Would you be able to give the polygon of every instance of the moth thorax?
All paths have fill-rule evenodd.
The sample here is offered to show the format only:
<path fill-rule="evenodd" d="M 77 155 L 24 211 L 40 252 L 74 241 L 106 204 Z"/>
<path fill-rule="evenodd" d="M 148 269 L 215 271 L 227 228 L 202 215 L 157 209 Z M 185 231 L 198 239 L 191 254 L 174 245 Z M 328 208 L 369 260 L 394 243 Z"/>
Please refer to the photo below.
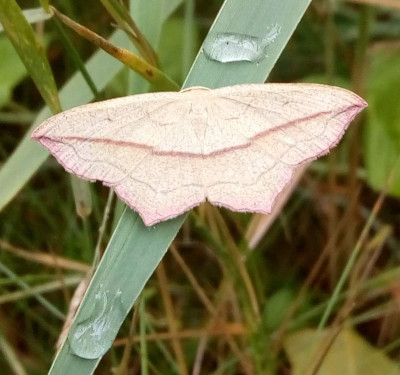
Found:
<path fill-rule="evenodd" d="M 196 134 L 198 140 L 201 142 L 204 140 L 205 132 L 205 130 L 207 126 L 207 120 L 208 114 L 206 110 L 204 105 L 201 105 L 197 103 L 193 102 L 191 105 L 189 110 L 190 114 L 190 122 L 193 129 Z"/>

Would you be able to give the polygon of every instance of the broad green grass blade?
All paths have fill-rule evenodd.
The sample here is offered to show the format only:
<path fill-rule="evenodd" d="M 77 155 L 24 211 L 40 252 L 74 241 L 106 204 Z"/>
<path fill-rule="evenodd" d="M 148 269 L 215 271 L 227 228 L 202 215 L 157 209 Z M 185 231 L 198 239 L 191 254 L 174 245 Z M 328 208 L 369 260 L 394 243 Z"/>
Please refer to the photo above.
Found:
<path fill-rule="evenodd" d="M 31 132 L 43 121 L 51 115 L 50 111 L 46 106 L 39 114 L 32 127 L 28 130 L 26 135 L 12 155 L 3 166 L 0 172 L 0 210 L 13 199 L 13 198 L 32 176 L 46 159 L 49 155 L 48 151 L 30 139 Z M 114 77 L 124 66 L 118 61 L 102 51 L 98 51 L 86 64 L 86 68 L 90 73 L 93 80 L 96 86 L 99 91 L 103 90 Z M 63 110 L 93 101 L 93 94 L 79 71 L 70 79 L 60 91 L 60 99 Z M 129 49 L 130 41 L 122 32 L 116 32 L 111 39 L 112 43 Z M 182 0 L 174 0 L 165 5 L 164 12 L 162 16 L 164 20 L 173 12 Z"/>
<path fill-rule="evenodd" d="M 156 51 L 158 48 L 158 44 L 160 39 L 163 23 L 164 22 L 159 22 L 161 16 L 168 8 L 170 6 L 168 1 L 162 0 L 158 0 L 151 2 L 131 0 L 130 3 L 131 15 L 137 24 L 143 34 Z M 142 93 L 149 90 L 150 84 L 142 77 L 130 71 L 129 80 L 129 94 Z M 145 18 L 146 22 L 142 23 L 141 20 L 144 20 Z"/>
<path fill-rule="evenodd" d="M 204 53 L 199 53 L 185 82 L 184 86 L 200 85 L 212 88 L 244 83 L 264 82 L 272 69 L 309 4 L 312 0 L 291 1 L 287 0 L 277 1 L 270 0 L 264 1 L 253 0 L 244 2 L 238 0 L 225 2 L 220 12 L 223 17 L 218 17 L 210 31 L 208 37 L 212 37 L 221 32 L 229 32 L 250 35 L 262 38 L 268 33 L 268 28 L 275 24 L 281 28 L 280 32 L 274 43 L 268 46 L 267 57 L 258 63 L 239 62 L 224 64 L 208 60 Z"/>
<path fill-rule="evenodd" d="M 23 65 L 8 38 L 4 35 L 0 35 L 0 104 L 0 108 L 7 104 L 11 98 L 13 88 L 28 74 L 24 65 Z"/>
<path fill-rule="evenodd" d="M 183 222 L 185 215 L 150 228 L 145 227 L 138 215 L 130 209 L 126 209 L 115 231 L 79 309 L 66 340 L 56 358 L 50 371 L 50 375 L 71 374 L 87 375 L 92 374 L 101 358 L 111 345 L 126 315 L 169 246 Z M 226 0 L 210 33 L 211 37 L 214 32 L 221 31 L 249 33 L 263 37 L 268 30 L 266 26 L 276 23 L 280 25 L 282 30 L 274 46 L 270 48 L 268 58 L 258 64 L 243 62 L 227 65 L 206 59 L 202 53 L 199 54 L 184 86 L 203 85 L 214 87 L 244 82 L 263 82 L 268 75 L 311 0 L 295 1 L 283 0 L 278 3 L 274 0 L 252 0 L 245 3 L 241 0 Z M 154 41 L 145 31 L 144 33 L 149 40 Z M 135 18 L 141 28 L 140 19 Z M 151 30 L 152 24 L 146 26 Z"/>
<path fill-rule="evenodd" d="M 107 255 L 103 256 L 96 273 L 83 300 L 68 337 L 56 358 L 50 371 L 50 375 L 61 374 L 92 374 L 102 356 L 112 344 L 121 324 L 155 268 L 162 258 L 183 222 L 183 217 L 166 222 L 156 228 L 147 228 L 137 214 L 127 208 L 124 213 L 113 235 L 106 251 Z M 104 323 L 100 337 L 96 337 L 92 334 Z M 83 355 L 87 357 L 99 356 L 97 358 L 85 359 L 75 354 Z M 98 327 L 96 321 L 101 323 Z"/>
<path fill-rule="evenodd" d="M 183 78 L 185 78 L 191 66 L 195 54 L 192 54 L 192 46 L 193 46 L 196 34 L 195 31 L 195 0 L 186 0 L 185 7 L 184 25 L 183 36 L 182 48 L 183 52 L 182 61 L 182 68 L 181 70 L 184 75 Z"/>
<path fill-rule="evenodd" d="M 13 0 L 0 0 L 0 20 L 6 33 L 20 57 L 44 100 L 54 114 L 61 111 L 60 103 L 56 86 L 52 72 L 44 50 L 32 28 L 26 19 L 17 3 Z"/>

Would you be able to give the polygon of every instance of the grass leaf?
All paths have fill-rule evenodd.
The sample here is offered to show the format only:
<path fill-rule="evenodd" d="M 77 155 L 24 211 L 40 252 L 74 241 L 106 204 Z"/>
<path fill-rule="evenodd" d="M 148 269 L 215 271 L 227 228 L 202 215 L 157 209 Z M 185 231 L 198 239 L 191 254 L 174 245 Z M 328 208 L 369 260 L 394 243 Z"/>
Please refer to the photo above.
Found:
<path fill-rule="evenodd" d="M 44 50 L 41 44 L 37 38 L 31 26 L 26 19 L 17 3 L 13 0 L 0 0 L 0 20 L 6 33 L 20 57 L 36 85 L 44 100 L 53 113 L 59 113 L 61 109 L 56 86 L 52 72 Z"/>
<path fill-rule="evenodd" d="M 9 102 L 11 98 L 12 90 L 27 74 L 26 68 L 24 66 L 21 62 L 12 45 L 8 39 L 4 36 L 0 36 L 0 53 L 1 57 L 0 62 L 0 108 Z"/>

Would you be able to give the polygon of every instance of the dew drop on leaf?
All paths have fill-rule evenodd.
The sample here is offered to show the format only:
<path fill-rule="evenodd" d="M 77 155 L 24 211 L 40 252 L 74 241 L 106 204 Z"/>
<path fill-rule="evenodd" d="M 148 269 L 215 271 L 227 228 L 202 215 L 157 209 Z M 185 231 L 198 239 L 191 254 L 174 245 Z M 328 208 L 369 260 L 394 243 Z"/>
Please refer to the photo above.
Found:
<path fill-rule="evenodd" d="M 224 63 L 241 61 L 254 62 L 259 62 L 266 57 L 266 48 L 275 41 L 281 30 L 281 27 L 275 24 L 270 27 L 268 34 L 263 38 L 245 34 L 235 33 L 218 33 L 212 38 L 208 38 L 203 46 L 203 50 L 208 59 Z"/>
<path fill-rule="evenodd" d="M 69 340 L 73 353 L 81 358 L 90 359 L 97 359 L 104 355 L 111 346 L 119 329 L 119 325 L 112 324 L 117 321 L 122 321 L 126 314 L 121 298 L 122 292 L 111 293 L 106 291 L 98 291 L 95 296 L 95 303 L 90 314 L 81 321 L 78 321 L 75 327 L 71 329 L 69 336 Z"/>

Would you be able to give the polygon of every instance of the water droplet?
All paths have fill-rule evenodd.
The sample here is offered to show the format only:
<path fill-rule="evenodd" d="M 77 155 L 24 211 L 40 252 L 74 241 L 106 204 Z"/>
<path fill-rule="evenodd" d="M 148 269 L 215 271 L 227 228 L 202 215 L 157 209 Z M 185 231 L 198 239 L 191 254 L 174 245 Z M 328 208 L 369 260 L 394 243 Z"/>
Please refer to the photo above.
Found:
<path fill-rule="evenodd" d="M 126 315 L 128 309 L 124 308 L 122 298 L 122 292 L 119 290 L 113 293 L 106 291 L 101 291 L 102 287 L 101 285 L 95 296 L 95 302 L 92 309 L 86 317 L 77 323 L 76 328 L 71 329 L 68 337 L 73 353 L 80 357 L 87 359 L 96 359 L 104 355 L 111 346 L 118 332 L 120 325 L 116 322 L 121 322 Z"/>
<path fill-rule="evenodd" d="M 258 62 L 262 60 L 266 57 L 266 50 L 269 45 L 273 43 L 281 31 L 281 27 L 275 24 L 270 27 L 268 34 L 263 38 L 259 38 L 255 36 L 237 33 L 219 33 L 213 38 L 208 38 L 203 46 L 203 50 L 208 59 L 224 63 L 239 61 Z"/>

